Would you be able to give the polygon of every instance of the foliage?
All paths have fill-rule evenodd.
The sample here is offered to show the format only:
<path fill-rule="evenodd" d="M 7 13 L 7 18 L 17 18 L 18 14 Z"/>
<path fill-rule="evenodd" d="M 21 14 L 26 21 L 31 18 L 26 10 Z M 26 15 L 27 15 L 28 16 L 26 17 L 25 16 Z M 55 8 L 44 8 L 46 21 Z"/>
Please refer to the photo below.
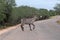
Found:
<path fill-rule="evenodd" d="M 4 24 L 9 23 L 10 16 L 12 12 L 12 10 L 15 5 L 15 0 L 0 0 L 0 25 L 3 25 L 1 24 L 6 25 Z"/>
<path fill-rule="evenodd" d="M 57 15 L 55 11 L 53 10 L 49 10 L 49 15 L 51 16 L 53 16 Z"/>
<path fill-rule="evenodd" d="M 60 4 L 57 4 L 54 8 L 58 16 L 59 14 L 60 16 Z"/>
<path fill-rule="evenodd" d="M 6 28 L 3 26 L 8 26 L 15 25 L 19 23 L 20 23 L 21 18 L 25 18 L 34 17 L 32 16 L 37 15 L 39 21 L 40 20 L 47 19 L 52 16 L 59 15 L 60 15 L 60 4 L 57 4 L 54 8 L 54 10 L 48 10 L 43 8 L 41 9 L 42 8 L 38 9 L 33 7 L 26 6 L 22 6 L 16 7 L 15 4 L 16 6 L 15 1 L 16 0 L 0 0 L 0 28 Z M 1 27 L 2 24 L 3 27 Z M 41 16 L 42 16 L 42 17 L 41 18 Z"/>

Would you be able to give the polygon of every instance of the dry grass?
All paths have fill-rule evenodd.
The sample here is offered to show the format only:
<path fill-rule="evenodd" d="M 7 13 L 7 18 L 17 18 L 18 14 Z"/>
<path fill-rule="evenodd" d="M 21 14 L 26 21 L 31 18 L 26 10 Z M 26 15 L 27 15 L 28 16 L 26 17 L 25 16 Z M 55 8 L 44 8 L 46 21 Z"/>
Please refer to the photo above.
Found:
<path fill-rule="evenodd" d="M 49 18 L 56 18 L 56 16 L 52 16 Z"/>
<path fill-rule="evenodd" d="M 60 17 L 60 15 L 55 15 L 57 16 L 53 16 L 49 17 L 52 19 L 55 18 Z"/>
<path fill-rule="evenodd" d="M 58 20 L 57 23 L 60 24 L 60 20 Z"/>

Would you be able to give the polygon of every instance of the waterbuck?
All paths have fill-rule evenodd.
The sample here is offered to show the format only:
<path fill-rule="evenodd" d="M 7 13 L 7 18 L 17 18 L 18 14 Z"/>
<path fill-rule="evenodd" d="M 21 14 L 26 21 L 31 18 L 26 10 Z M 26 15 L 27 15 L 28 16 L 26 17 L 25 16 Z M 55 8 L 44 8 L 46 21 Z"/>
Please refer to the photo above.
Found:
<path fill-rule="evenodd" d="M 24 31 L 24 27 L 22 27 L 26 24 L 28 24 L 31 31 L 32 31 L 31 26 L 32 25 L 33 25 L 33 29 L 35 29 L 35 25 L 33 24 L 34 22 L 37 18 L 37 16 L 35 16 L 31 18 L 25 18 L 21 19 L 21 27 L 22 31 Z"/>

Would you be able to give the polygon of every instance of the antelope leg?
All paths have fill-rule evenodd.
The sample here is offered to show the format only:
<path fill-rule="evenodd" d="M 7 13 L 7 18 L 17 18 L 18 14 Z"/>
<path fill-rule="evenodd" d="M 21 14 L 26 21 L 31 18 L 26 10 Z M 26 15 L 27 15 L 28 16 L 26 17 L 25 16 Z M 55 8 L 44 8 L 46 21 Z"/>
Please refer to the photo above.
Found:
<path fill-rule="evenodd" d="M 22 24 L 21 23 L 21 28 L 23 32 L 24 30 L 24 28 Z"/>
<path fill-rule="evenodd" d="M 35 27 L 35 26 L 32 22 L 33 28 L 34 31 Z"/>
<path fill-rule="evenodd" d="M 32 32 L 31 25 L 31 24 L 29 24 L 30 29 Z"/>

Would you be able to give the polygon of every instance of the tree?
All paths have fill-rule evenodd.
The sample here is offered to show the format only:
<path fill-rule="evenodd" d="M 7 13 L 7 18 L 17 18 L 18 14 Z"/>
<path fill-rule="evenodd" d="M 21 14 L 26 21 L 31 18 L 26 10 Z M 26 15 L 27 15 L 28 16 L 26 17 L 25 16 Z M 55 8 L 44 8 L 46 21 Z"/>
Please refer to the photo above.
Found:
<path fill-rule="evenodd" d="M 3 0 L 0 0 L 0 23 L 5 17 L 6 16 L 2 13 L 4 8 Z"/>
<path fill-rule="evenodd" d="M 39 15 L 43 17 L 43 19 L 49 18 L 49 13 L 47 9 L 39 9 Z"/>
<path fill-rule="evenodd" d="M 53 10 L 49 10 L 49 15 L 51 16 L 55 16 L 56 14 L 57 13 Z"/>
<path fill-rule="evenodd" d="M 6 23 L 12 22 L 8 20 L 12 19 L 10 18 L 12 11 L 16 4 L 15 5 L 15 0 L 0 0 L 0 25 L 3 24 L 4 25 Z"/>
<path fill-rule="evenodd" d="M 60 16 L 60 4 L 57 4 L 54 8 L 58 16 L 59 14 Z"/>
<path fill-rule="evenodd" d="M 3 12 L 6 16 L 6 17 L 5 21 L 8 22 L 10 20 L 10 16 L 12 12 L 12 10 L 15 5 L 15 0 L 5 0 L 4 3 L 4 7 Z"/>

